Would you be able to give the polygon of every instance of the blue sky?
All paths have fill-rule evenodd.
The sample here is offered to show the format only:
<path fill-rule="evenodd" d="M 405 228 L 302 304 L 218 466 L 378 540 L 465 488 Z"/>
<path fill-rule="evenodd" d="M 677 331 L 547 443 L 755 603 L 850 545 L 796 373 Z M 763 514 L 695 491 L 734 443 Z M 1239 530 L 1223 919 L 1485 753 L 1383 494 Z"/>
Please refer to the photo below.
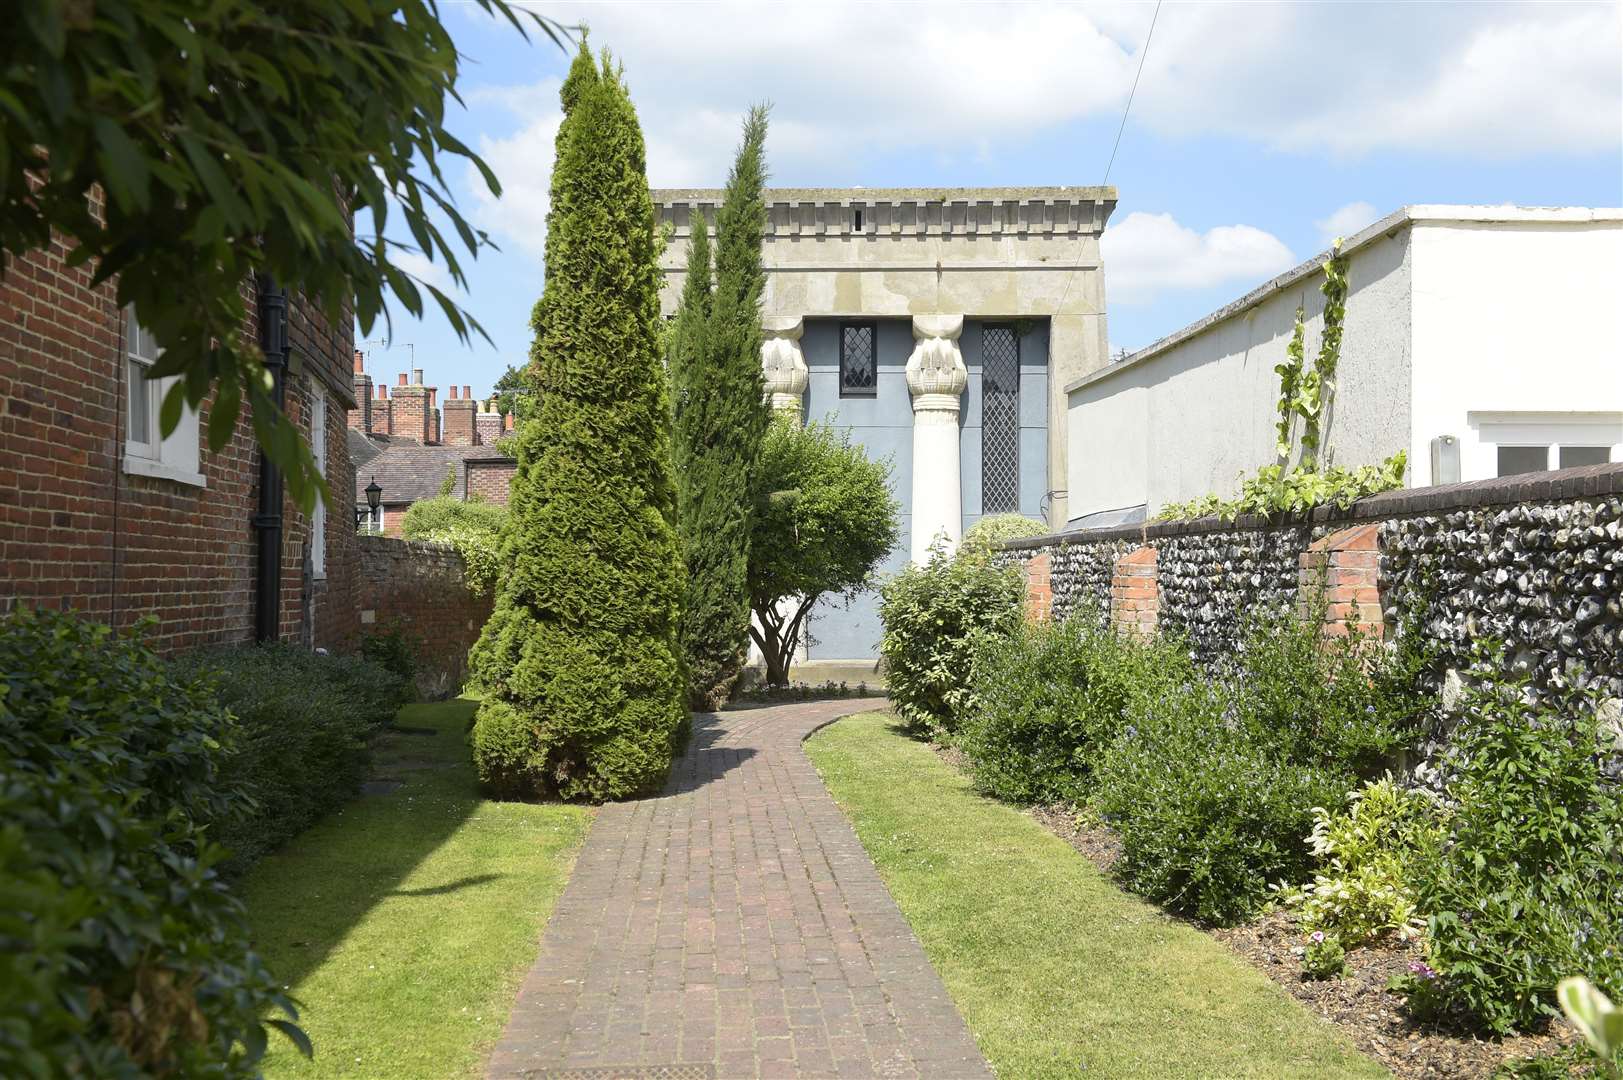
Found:
<path fill-rule="evenodd" d="M 1110 180 L 1120 197 L 1104 242 L 1111 349 L 1142 347 L 1317 252 L 1336 232 L 1349 232 L 1407 203 L 1623 206 L 1623 7 L 1601 3 L 1163 3 Z M 590 25 L 592 42 L 620 56 L 644 126 L 654 186 L 720 186 L 731 158 L 743 109 L 760 100 L 774 105 L 769 151 L 773 183 L 785 186 L 954 186 L 1100 183 L 1154 11 L 1154 3 L 1064 4 L 1028 3 L 752 4 L 666 1 L 532 5 L 564 23 Z M 559 81 L 568 59 L 543 38 L 527 43 L 470 2 L 442 0 L 443 16 L 465 59 L 460 86 L 467 108 L 453 113 L 451 129 L 482 152 L 504 182 L 504 198 L 493 201 L 470 171 L 453 170 L 453 188 L 463 211 L 502 246 L 468 266 L 468 292 L 459 299 L 495 340 L 463 345 L 436 312 L 420 322 L 396 314 L 393 342 L 366 345 L 373 378 L 388 382 L 414 358 L 431 385 L 469 384 L 482 397 L 507 365 L 523 363 L 529 346 L 528 314 L 542 287 L 541 259 Z M 426 279 L 442 283 L 441 268 L 407 260 Z"/>

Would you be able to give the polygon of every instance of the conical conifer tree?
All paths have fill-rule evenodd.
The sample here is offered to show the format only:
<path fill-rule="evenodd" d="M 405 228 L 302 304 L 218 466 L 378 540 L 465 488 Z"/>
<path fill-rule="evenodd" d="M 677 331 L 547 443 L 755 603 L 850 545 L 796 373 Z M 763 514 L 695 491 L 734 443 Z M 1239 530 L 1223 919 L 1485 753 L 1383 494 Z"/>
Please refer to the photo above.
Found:
<path fill-rule="evenodd" d="M 740 147 L 717 219 L 714 291 L 710 290 L 709 249 L 702 219 L 695 224 L 682 305 L 672 339 L 671 366 L 677 406 L 675 432 L 680 530 L 687 573 L 680 634 L 689 671 L 689 701 L 696 709 L 719 706 L 741 670 L 747 652 L 750 611 L 747 571 L 754 500 L 753 479 L 770 413 L 762 401 L 760 303 L 764 283 L 762 245 L 766 216 L 764 203 L 766 108 L 756 107 L 746 118 Z"/>
<path fill-rule="evenodd" d="M 511 526 L 503 544 L 504 572 L 495 608 L 472 655 L 474 675 L 484 694 L 472 734 L 476 764 L 485 782 L 502 794 L 602 800 L 652 789 L 663 780 L 686 724 L 685 679 L 676 632 L 683 573 L 674 527 L 675 493 L 670 461 L 670 411 L 660 357 L 658 239 L 646 177 L 644 140 L 627 89 L 606 54 L 599 63 L 583 44 L 561 91 L 564 116 L 557 138 L 542 296 L 533 313 L 532 366 L 540 405 L 515 436 L 518 467 L 510 493 Z"/>

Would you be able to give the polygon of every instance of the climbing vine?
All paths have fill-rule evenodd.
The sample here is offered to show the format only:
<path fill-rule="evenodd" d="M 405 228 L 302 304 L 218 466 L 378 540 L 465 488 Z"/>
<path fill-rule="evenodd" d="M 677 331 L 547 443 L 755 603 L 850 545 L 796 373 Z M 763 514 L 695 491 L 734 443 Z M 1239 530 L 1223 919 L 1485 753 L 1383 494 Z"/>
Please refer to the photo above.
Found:
<path fill-rule="evenodd" d="M 1319 348 L 1311 367 L 1306 366 L 1305 309 L 1299 304 L 1285 359 L 1273 368 L 1280 379 L 1276 429 L 1276 462 L 1243 479 L 1240 498 L 1226 501 L 1215 495 L 1161 507 L 1158 520 L 1216 515 L 1231 519 L 1241 513 L 1299 512 L 1330 502 L 1346 508 L 1357 498 L 1402 486 L 1406 468 L 1406 452 L 1401 450 L 1380 464 L 1349 470 L 1338 467 L 1319 468 L 1323 427 L 1336 387 L 1335 378 L 1341 352 L 1347 292 L 1347 260 L 1338 237 L 1322 267 L 1325 277 L 1319 288 L 1325 299 Z M 1301 422 L 1299 440 L 1301 451 L 1297 465 L 1291 466 L 1292 436 L 1299 418 Z"/>

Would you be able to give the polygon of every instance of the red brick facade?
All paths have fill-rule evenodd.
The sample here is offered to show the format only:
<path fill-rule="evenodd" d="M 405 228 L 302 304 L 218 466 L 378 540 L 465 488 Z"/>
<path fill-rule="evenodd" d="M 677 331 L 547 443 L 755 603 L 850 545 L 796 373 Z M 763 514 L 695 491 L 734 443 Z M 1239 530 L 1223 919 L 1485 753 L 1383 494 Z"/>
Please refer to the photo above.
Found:
<path fill-rule="evenodd" d="M 1025 613 L 1028 621 L 1034 623 L 1049 621 L 1052 613 L 1051 557 L 1045 553 L 1029 559 L 1023 565 L 1025 588 Z"/>
<path fill-rule="evenodd" d="M 76 609 L 120 627 L 156 615 L 151 641 L 164 652 L 253 638 L 258 454 L 246 408 L 228 445 L 214 454 L 205 445 L 211 401 L 204 401 L 198 426 L 201 484 L 131 473 L 125 462 L 128 417 L 123 317 L 112 281 L 92 288 L 93 266 L 67 266 L 68 247 L 60 241 L 12 260 L 0 280 L 0 520 L 0 607 L 24 604 Z M 287 409 L 307 440 L 314 392 L 326 393 L 327 474 L 333 499 L 325 517 L 326 576 L 318 579 L 310 568 L 311 523 L 289 500 L 283 509 L 281 637 L 342 650 L 353 644 L 357 559 L 353 526 L 353 472 L 344 434 L 351 383 L 352 321 L 347 312 L 335 328 L 310 306 L 296 300 L 290 307 L 288 332 L 302 373 L 288 378 Z M 243 294 L 251 313 L 243 332 L 257 340 L 257 295 L 247 282 Z"/>
<path fill-rule="evenodd" d="M 412 642 L 419 669 L 419 691 L 426 697 L 441 697 L 458 690 L 466 673 L 467 655 L 491 613 L 492 597 L 474 597 L 465 586 L 462 560 L 450 546 L 376 536 L 358 537 L 362 583 L 359 619 L 361 632 L 398 631 Z"/>
<path fill-rule="evenodd" d="M 1122 632 L 1144 639 L 1153 637 L 1158 627 L 1160 598 L 1159 583 L 1157 575 L 1158 552 L 1152 547 L 1144 546 L 1122 557 L 1115 563 L 1111 585 L 1110 617 L 1112 625 Z"/>
<path fill-rule="evenodd" d="M 1301 604 L 1305 614 L 1311 613 L 1310 604 L 1322 587 L 1325 606 L 1323 633 L 1327 636 L 1345 636 L 1354 631 L 1378 640 L 1384 635 L 1384 617 L 1379 586 L 1379 524 L 1371 523 L 1340 530 L 1313 543 L 1299 558 Z"/>
<path fill-rule="evenodd" d="M 506 458 L 493 458 L 486 460 L 469 460 L 465 462 L 467 499 L 481 500 L 507 506 L 509 499 L 510 486 L 517 467 L 516 461 Z"/>

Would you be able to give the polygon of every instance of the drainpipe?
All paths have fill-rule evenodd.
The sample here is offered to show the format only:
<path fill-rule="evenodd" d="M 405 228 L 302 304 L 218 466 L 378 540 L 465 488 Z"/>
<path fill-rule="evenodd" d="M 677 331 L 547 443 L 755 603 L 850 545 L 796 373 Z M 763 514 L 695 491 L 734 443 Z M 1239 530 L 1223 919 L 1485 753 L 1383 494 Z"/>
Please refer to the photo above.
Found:
<path fill-rule="evenodd" d="M 284 482 L 282 472 L 261 449 L 260 454 L 258 508 L 251 521 L 257 536 L 257 560 L 255 618 L 255 637 L 261 643 L 280 640 L 281 558 L 283 523 Z M 268 276 L 260 279 L 260 316 L 261 342 L 265 365 L 271 376 L 272 384 L 271 396 L 277 409 L 284 409 L 285 385 L 290 349 L 287 330 L 287 294 Z"/>

